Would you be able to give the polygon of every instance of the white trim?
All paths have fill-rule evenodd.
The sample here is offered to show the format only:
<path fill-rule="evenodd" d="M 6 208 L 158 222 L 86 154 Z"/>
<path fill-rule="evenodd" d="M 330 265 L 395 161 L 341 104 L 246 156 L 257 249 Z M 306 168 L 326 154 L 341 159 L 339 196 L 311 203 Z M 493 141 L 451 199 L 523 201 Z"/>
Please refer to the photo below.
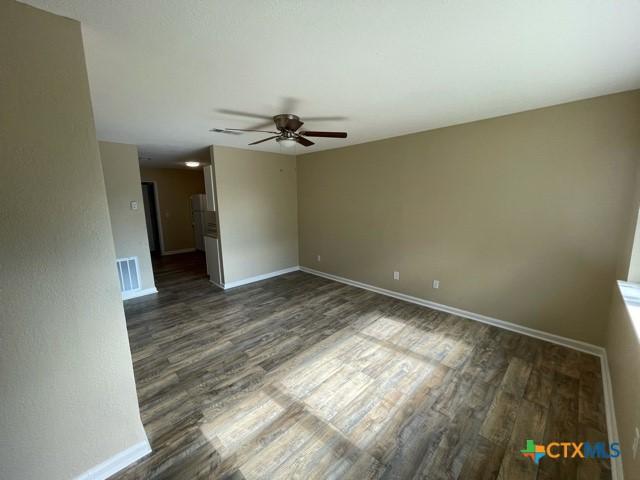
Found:
<path fill-rule="evenodd" d="M 147 438 L 145 440 L 136 444 L 129 448 L 120 452 L 78 476 L 75 480 L 103 480 L 118 472 L 134 462 L 147 455 L 152 451 Z"/>
<path fill-rule="evenodd" d="M 232 282 L 226 283 L 221 285 L 210 280 L 211 283 L 217 286 L 226 290 L 240 286 L 263 280 L 289 273 L 300 270 L 300 266 L 295 266 L 280 270 L 267 273 L 247 278 Z"/>
<path fill-rule="evenodd" d="M 620 441 L 617 426 L 617 422 L 615 412 L 612 381 L 611 379 L 606 350 L 602 348 L 602 355 L 600 356 L 603 385 L 605 410 L 606 419 L 609 442 L 611 443 Z M 617 457 L 610 459 L 611 463 L 611 468 L 612 480 L 624 480 L 622 460 L 622 455 Z"/>
<path fill-rule="evenodd" d="M 122 300 L 127 300 L 152 294 L 158 293 L 157 289 L 154 287 L 147 289 L 127 292 L 123 292 L 122 295 Z"/>
<path fill-rule="evenodd" d="M 634 306 L 640 304 L 640 284 L 632 282 L 624 281 L 617 281 L 618 287 L 625 304 Z"/>
<path fill-rule="evenodd" d="M 368 290 L 388 296 L 441 311 L 453 314 L 461 317 L 492 325 L 504 329 L 512 331 L 564 346 L 587 353 L 598 356 L 602 355 L 604 351 L 602 347 L 538 330 L 468 311 L 397 292 L 341 277 L 305 267 L 299 267 L 302 271 L 343 283 Z"/>
<path fill-rule="evenodd" d="M 163 256 L 173 255 L 178 254 L 194 252 L 196 251 L 196 248 L 186 248 L 188 249 L 183 249 L 167 251 L 162 251 L 161 254 Z"/>
<path fill-rule="evenodd" d="M 606 351 L 603 347 L 538 330 L 453 307 L 397 292 L 305 267 L 300 266 L 301 271 L 398 299 L 473 320 L 563 346 L 599 357 L 601 366 L 606 419 L 609 443 L 619 442 L 613 397 L 612 386 Z M 622 456 L 611 459 L 611 466 L 612 480 L 623 480 Z"/>

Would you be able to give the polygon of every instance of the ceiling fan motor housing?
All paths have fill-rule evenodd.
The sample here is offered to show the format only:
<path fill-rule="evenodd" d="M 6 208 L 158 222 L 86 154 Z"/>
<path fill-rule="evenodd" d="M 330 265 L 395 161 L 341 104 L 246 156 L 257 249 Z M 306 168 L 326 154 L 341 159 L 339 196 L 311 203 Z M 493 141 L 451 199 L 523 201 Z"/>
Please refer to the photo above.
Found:
<path fill-rule="evenodd" d="M 289 114 L 280 114 L 273 117 L 276 128 L 282 132 L 287 131 L 294 132 L 300 128 L 304 124 L 297 115 Z"/>

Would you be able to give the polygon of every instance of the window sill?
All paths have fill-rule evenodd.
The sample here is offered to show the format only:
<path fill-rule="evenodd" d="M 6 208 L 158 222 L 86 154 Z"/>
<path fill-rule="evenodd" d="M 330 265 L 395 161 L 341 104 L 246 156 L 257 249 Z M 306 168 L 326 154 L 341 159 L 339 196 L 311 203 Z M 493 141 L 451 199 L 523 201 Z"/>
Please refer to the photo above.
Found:
<path fill-rule="evenodd" d="M 618 285 L 621 295 L 628 307 L 630 305 L 637 307 L 640 306 L 640 283 L 636 283 L 624 281 L 618 281 Z"/>
<path fill-rule="evenodd" d="M 632 325 L 638 339 L 640 342 L 640 284 L 631 282 L 622 281 L 618 281 L 618 286 Z"/>

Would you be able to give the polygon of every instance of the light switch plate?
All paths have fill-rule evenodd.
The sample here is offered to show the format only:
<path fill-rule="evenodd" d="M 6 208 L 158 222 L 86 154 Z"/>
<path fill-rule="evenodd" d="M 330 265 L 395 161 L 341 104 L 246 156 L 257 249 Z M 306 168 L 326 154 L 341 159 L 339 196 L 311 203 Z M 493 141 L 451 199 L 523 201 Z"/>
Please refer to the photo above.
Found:
<path fill-rule="evenodd" d="M 131 210 L 137 210 L 138 208 L 138 202 L 136 201 L 132 201 L 131 200 L 130 205 Z"/>

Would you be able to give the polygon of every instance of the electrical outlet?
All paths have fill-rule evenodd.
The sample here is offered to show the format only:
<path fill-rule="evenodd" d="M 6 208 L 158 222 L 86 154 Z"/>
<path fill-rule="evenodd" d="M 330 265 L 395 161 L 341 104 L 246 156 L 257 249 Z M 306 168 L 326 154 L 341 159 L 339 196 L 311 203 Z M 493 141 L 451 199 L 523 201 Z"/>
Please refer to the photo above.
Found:
<path fill-rule="evenodd" d="M 636 425 L 635 432 L 635 437 L 633 443 L 632 449 L 633 453 L 633 459 L 635 460 L 637 456 L 639 447 L 640 445 L 640 431 L 638 427 Z"/>
<path fill-rule="evenodd" d="M 138 202 L 136 201 L 132 201 L 131 200 L 130 205 L 131 210 L 137 210 L 138 208 Z"/>
<path fill-rule="evenodd" d="M 432 286 L 434 289 L 438 289 L 440 284 L 440 281 L 438 280 L 433 280 L 433 282 Z"/>
<path fill-rule="evenodd" d="M 317 262 L 321 262 L 321 255 L 317 255 Z"/>
<path fill-rule="evenodd" d="M 399 272 L 398 271 L 394 271 L 393 274 L 393 279 L 395 280 L 399 280 L 400 276 Z"/>

